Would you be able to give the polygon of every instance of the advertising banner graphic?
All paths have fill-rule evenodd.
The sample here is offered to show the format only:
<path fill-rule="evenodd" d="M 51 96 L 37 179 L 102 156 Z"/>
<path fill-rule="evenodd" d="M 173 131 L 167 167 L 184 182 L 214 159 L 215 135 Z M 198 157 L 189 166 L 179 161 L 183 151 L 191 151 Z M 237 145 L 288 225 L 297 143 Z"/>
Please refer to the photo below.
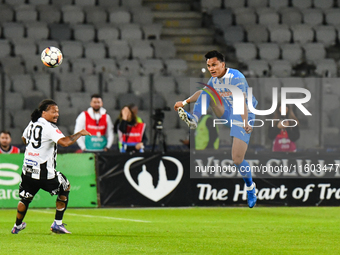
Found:
<path fill-rule="evenodd" d="M 117 155 L 107 154 L 98 155 L 98 181 L 101 203 L 102 207 L 121 206 L 220 206 L 226 205 L 231 206 L 246 205 L 247 194 L 242 178 L 236 174 L 230 177 L 216 172 L 208 174 L 204 173 L 196 178 L 191 178 L 190 159 L 193 156 L 188 153 L 177 153 L 157 154 L 145 153 L 132 155 L 121 154 Z M 255 178 L 258 200 L 258 205 L 285 206 L 338 206 L 340 201 L 340 180 L 335 172 L 331 178 L 319 177 L 315 172 L 310 174 L 306 171 L 304 175 L 296 176 L 291 173 L 278 176 L 267 174 L 265 179 L 258 174 Z M 265 165 L 270 161 L 275 161 L 279 167 L 286 162 L 301 162 L 305 164 L 324 161 L 324 165 L 339 161 L 338 154 L 321 154 L 315 155 L 299 153 L 295 154 L 289 153 L 247 153 L 247 160 Z M 229 158 L 228 153 L 214 153 L 214 158 L 206 152 L 194 155 L 203 161 L 220 162 Z"/>
<path fill-rule="evenodd" d="M 63 173 L 68 179 L 71 185 L 68 207 L 97 207 L 97 192 L 95 170 L 95 154 L 60 154 L 57 158 L 57 170 Z M 0 154 L 0 208 L 16 208 L 19 200 L 20 200 L 18 191 L 21 180 L 21 171 L 24 154 Z M 53 197 L 48 193 L 42 190 L 40 190 L 36 195 L 29 207 L 50 207 L 54 208 L 55 206 L 56 196 Z"/>

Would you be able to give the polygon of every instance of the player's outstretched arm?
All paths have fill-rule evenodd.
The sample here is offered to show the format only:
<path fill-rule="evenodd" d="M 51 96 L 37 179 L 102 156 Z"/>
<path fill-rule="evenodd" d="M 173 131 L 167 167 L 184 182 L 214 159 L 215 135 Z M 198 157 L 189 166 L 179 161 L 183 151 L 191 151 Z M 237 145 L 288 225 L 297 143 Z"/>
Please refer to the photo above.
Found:
<path fill-rule="evenodd" d="M 203 90 L 198 90 L 200 91 L 196 91 L 192 96 L 187 99 L 183 101 L 179 101 L 175 103 L 174 108 L 176 112 L 180 106 L 181 107 L 182 107 L 187 104 L 194 103 L 196 102 L 202 91 Z"/>
<path fill-rule="evenodd" d="M 65 137 L 62 138 L 58 140 L 58 144 L 64 147 L 67 147 L 73 144 L 82 136 L 87 136 L 87 135 L 91 136 L 91 134 L 87 131 L 84 129 L 82 129 L 82 130 L 72 135 Z"/>

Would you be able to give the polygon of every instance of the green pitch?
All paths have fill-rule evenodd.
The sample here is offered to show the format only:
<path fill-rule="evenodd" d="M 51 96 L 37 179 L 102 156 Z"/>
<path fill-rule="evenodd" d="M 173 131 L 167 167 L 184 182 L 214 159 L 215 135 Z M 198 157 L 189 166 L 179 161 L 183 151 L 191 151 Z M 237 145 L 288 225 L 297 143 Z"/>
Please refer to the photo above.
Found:
<path fill-rule="evenodd" d="M 340 230 L 340 210 L 336 207 L 301 207 L 295 208 L 283 207 L 279 208 L 259 207 L 253 209 L 243 208 L 181 208 L 143 209 L 68 209 L 63 220 L 72 235 L 64 235 L 52 234 L 49 229 L 54 217 L 54 209 L 29 209 L 25 219 L 27 225 L 26 229 L 16 235 L 10 233 L 14 223 L 16 210 L 0 210 L 0 254 L 102 254 L 248 254 L 340 254 L 339 242 Z"/>

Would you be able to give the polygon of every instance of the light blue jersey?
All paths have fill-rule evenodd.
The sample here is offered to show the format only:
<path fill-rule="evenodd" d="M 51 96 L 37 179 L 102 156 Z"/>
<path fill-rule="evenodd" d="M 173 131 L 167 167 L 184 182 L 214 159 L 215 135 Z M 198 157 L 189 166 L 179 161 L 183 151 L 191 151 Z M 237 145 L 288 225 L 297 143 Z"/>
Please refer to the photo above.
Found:
<path fill-rule="evenodd" d="M 247 106 L 248 106 L 248 89 L 249 87 L 245 77 L 244 76 L 241 72 L 235 69 L 228 68 L 225 75 L 221 78 L 213 77 L 212 76 L 208 82 L 208 85 L 212 86 L 220 96 L 222 99 L 224 104 L 225 104 L 232 109 L 233 107 L 233 95 L 231 91 L 223 85 L 230 85 L 238 87 L 244 94 L 246 99 L 246 102 Z M 255 97 L 253 95 L 252 100 L 254 109 L 258 103 Z M 248 109 L 248 113 L 250 113 L 249 108 L 250 107 L 247 107 Z"/>
<path fill-rule="evenodd" d="M 243 127 L 245 124 L 240 114 L 233 114 L 233 107 L 234 99 L 232 91 L 228 89 L 226 85 L 230 86 L 235 86 L 242 91 L 243 95 L 245 96 L 248 113 L 248 120 L 247 120 L 250 125 L 255 118 L 255 115 L 249 110 L 248 103 L 248 89 L 249 87 L 245 77 L 241 72 L 235 69 L 227 68 L 225 75 L 221 78 L 211 77 L 207 85 L 208 85 L 214 88 L 221 98 L 225 110 L 223 114 L 219 119 L 224 119 L 228 121 L 226 125 L 231 128 L 230 136 L 236 137 L 242 140 L 248 144 L 250 138 L 250 134 L 246 133 Z M 198 121 L 202 115 L 202 95 L 206 94 L 206 104 L 204 108 L 207 109 L 209 106 L 211 99 L 206 91 L 202 91 L 202 92 L 195 104 L 193 111 L 193 116 Z M 253 94 L 252 99 L 254 109 L 257 106 L 258 102 Z"/>

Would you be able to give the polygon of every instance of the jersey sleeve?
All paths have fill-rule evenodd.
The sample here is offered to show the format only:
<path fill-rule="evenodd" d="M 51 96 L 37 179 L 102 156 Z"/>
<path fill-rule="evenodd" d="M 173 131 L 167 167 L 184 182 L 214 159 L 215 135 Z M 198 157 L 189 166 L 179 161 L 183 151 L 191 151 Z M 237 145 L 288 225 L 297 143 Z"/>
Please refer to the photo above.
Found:
<path fill-rule="evenodd" d="M 29 132 L 29 128 L 32 123 L 33 122 L 29 122 L 29 123 L 23 132 L 22 137 L 23 137 L 27 140 L 29 135 L 28 132 Z"/>
<path fill-rule="evenodd" d="M 51 138 L 55 143 L 57 143 L 59 139 L 64 138 L 62 137 L 66 137 L 65 136 L 59 129 L 56 125 L 51 125 L 51 126 L 48 131 Z"/>

